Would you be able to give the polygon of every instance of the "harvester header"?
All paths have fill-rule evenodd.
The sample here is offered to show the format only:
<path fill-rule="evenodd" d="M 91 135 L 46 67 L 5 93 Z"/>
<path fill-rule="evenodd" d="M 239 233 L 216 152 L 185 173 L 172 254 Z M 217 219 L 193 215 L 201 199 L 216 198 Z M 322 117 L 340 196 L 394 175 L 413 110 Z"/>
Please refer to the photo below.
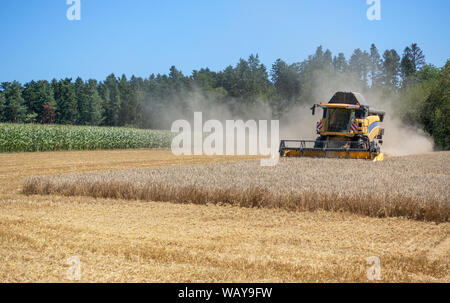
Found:
<path fill-rule="evenodd" d="M 317 107 L 323 110 L 322 118 L 317 124 L 316 129 L 319 136 L 316 140 L 282 140 L 280 144 L 280 157 L 323 157 L 340 158 L 363 159 L 378 161 L 382 161 L 384 157 L 380 150 L 384 133 L 381 123 L 384 119 L 385 112 L 372 110 L 367 105 L 363 105 L 365 99 L 361 94 L 352 92 L 337 92 L 326 105 L 322 104 L 315 104 L 311 109 L 314 116 Z"/>

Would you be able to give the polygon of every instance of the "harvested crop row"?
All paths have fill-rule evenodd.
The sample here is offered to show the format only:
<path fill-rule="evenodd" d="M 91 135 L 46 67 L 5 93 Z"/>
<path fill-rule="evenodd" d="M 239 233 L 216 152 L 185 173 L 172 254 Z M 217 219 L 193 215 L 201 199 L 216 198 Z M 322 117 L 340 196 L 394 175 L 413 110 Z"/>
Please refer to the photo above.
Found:
<path fill-rule="evenodd" d="M 169 148 L 174 134 L 168 131 L 148 130 L 133 129 L 131 128 L 106 127 L 74 126 L 56 125 L 22 124 L 0 124 L 0 152 L 25 152 L 48 151 L 77 150 L 116 149 L 145 148 Z"/>
<path fill-rule="evenodd" d="M 273 167 L 261 167 L 258 161 L 246 161 L 235 163 L 169 168 L 125 170 L 96 173 L 33 177 L 26 180 L 23 190 L 25 194 L 41 194 L 80 195 L 108 198 L 135 199 L 153 201 L 165 201 L 202 204 L 211 203 L 224 203 L 248 207 L 273 207 L 301 211 L 318 209 L 349 212 L 376 217 L 390 217 L 399 216 L 419 220 L 442 222 L 448 222 L 450 207 L 450 152 L 442 152 L 423 155 L 390 158 L 383 162 L 374 163 L 370 161 L 330 159 L 282 159 L 279 164 Z"/>

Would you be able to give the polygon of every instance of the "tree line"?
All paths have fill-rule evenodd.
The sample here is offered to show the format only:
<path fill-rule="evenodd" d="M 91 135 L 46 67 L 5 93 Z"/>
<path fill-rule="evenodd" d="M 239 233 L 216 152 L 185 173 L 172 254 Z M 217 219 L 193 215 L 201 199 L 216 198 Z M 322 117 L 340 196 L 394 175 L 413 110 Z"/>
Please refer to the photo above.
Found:
<path fill-rule="evenodd" d="M 390 100 L 397 116 L 405 122 L 421 127 L 433 136 L 438 148 L 450 149 L 449 97 L 450 59 L 442 69 L 426 63 L 424 53 L 416 43 L 405 48 L 401 55 L 394 49 L 386 50 L 381 54 L 373 43 L 368 51 L 356 49 L 348 60 L 343 53 L 335 54 L 319 45 L 316 52 L 303 61 L 290 64 L 280 59 L 276 60 L 268 71 L 257 55 L 250 55 L 248 59 L 240 59 L 237 64 L 216 72 L 206 68 L 195 70 L 189 75 L 185 75 L 173 65 L 167 74 L 151 74 L 148 78 L 108 75 L 104 81 L 76 79 L 47 80 L 31 81 L 23 85 L 17 81 L 0 83 L 0 122 L 116 126 L 129 126 L 141 128 L 169 128 L 171 122 L 163 118 L 169 110 L 192 116 L 192 100 L 203 99 L 203 106 L 225 106 L 234 116 L 247 117 L 250 109 L 264 106 L 270 108 L 273 118 L 281 118 L 295 106 L 318 102 L 316 91 L 329 82 L 337 79 L 350 83 L 364 94 L 376 94 Z"/>

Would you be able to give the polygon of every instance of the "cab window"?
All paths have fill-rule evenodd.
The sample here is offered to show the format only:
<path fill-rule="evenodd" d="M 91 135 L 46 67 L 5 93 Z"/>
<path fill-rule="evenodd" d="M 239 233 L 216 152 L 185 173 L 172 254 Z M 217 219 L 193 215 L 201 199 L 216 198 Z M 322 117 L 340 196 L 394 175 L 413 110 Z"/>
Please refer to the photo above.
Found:
<path fill-rule="evenodd" d="M 350 124 L 354 119 L 355 115 L 355 111 L 346 109 L 336 108 L 328 108 L 327 113 L 327 123 L 326 130 L 329 132 L 348 132 L 350 128 Z"/>

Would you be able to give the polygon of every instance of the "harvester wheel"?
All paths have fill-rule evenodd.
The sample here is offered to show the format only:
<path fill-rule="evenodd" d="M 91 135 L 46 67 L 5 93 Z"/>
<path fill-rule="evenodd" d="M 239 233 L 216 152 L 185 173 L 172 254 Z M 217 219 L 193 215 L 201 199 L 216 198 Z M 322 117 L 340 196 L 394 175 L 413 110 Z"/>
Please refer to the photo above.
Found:
<path fill-rule="evenodd" d="M 365 140 L 361 138 L 356 141 L 355 142 L 355 148 L 364 149 L 368 148 L 367 147 L 367 145 L 365 141 L 363 141 Z"/>

